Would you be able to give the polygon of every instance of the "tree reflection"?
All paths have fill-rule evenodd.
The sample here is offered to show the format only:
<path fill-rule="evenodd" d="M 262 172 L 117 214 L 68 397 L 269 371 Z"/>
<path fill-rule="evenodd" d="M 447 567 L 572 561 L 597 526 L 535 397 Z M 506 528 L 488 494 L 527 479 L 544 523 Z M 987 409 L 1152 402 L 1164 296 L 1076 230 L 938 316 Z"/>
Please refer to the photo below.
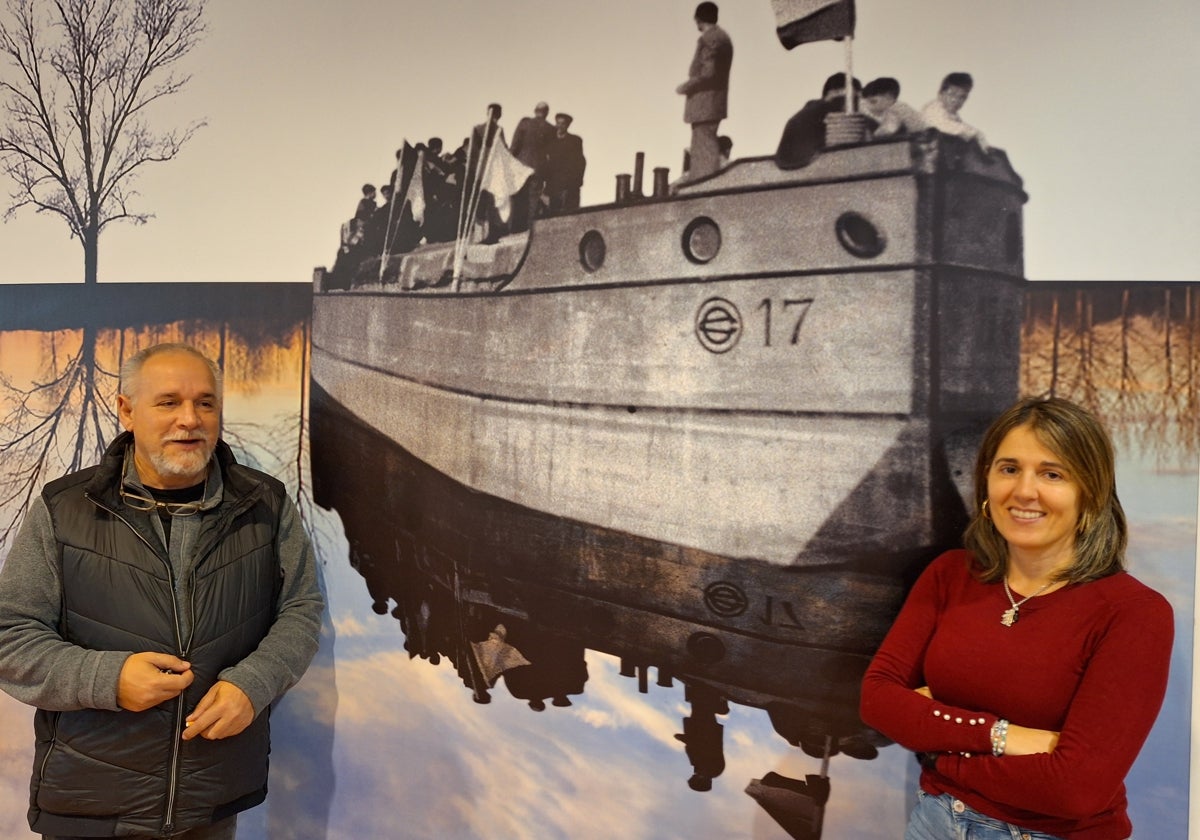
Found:
<path fill-rule="evenodd" d="M 115 404 L 118 369 L 97 358 L 97 329 L 87 328 L 81 331 L 61 331 L 32 334 L 26 352 L 41 362 L 30 378 L 20 382 L 7 370 L 0 370 L 0 455 L 5 467 L 0 473 L 0 550 L 5 549 L 37 492 L 47 480 L 94 463 L 118 426 Z"/>
<path fill-rule="evenodd" d="M 1149 454 L 1162 465 L 1173 467 L 1194 460 L 1200 447 L 1200 312 L 1195 284 L 1074 284 L 1070 287 L 1048 285 L 1046 289 L 1031 288 L 1027 295 L 1022 348 L 1021 392 L 1030 395 L 1044 394 L 1064 397 L 1085 405 L 1106 423 L 1117 443 Z"/>
<path fill-rule="evenodd" d="M 76 329 L 0 332 L 3 360 L 0 369 L 0 553 L 4 554 L 37 493 L 47 481 L 96 463 L 111 440 L 121 431 L 116 406 L 120 366 L 129 355 L 144 347 L 167 340 L 190 343 L 215 359 L 225 374 L 226 406 L 222 435 L 234 448 L 240 460 L 274 474 L 306 496 L 302 475 L 307 326 L 298 322 L 266 324 L 247 316 L 244 321 L 188 321 L 107 328 L 89 324 Z"/>

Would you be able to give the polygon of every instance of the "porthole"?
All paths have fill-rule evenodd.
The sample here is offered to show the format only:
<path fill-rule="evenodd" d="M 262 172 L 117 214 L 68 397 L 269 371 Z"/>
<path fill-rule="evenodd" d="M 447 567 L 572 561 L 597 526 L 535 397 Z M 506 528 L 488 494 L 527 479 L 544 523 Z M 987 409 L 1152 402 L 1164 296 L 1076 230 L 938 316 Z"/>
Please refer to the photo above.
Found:
<path fill-rule="evenodd" d="M 604 264 L 606 256 L 606 244 L 602 235 L 597 230 L 589 230 L 581 239 L 579 246 L 580 261 L 584 269 L 589 272 L 594 272 L 600 269 Z"/>
<path fill-rule="evenodd" d="M 722 641 L 715 635 L 705 632 L 695 632 L 687 639 L 686 646 L 688 654 L 697 661 L 706 665 L 712 665 L 718 663 L 725 657 L 726 649 Z"/>
<path fill-rule="evenodd" d="M 840 244 L 851 254 L 860 258 L 873 258 L 882 253 L 886 246 L 886 239 L 874 223 L 862 214 L 850 211 L 839 216 L 835 224 L 836 235 Z"/>
<path fill-rule="evenodd" d="M 698 217 L 688 224 L 683 234 L 682 245 L 685 256 L 694 263 L 701 264 L 706 264 L 716 257 L 721 247 L 721 233 L 719 228 L 713 220 L 707 217 Z"/>

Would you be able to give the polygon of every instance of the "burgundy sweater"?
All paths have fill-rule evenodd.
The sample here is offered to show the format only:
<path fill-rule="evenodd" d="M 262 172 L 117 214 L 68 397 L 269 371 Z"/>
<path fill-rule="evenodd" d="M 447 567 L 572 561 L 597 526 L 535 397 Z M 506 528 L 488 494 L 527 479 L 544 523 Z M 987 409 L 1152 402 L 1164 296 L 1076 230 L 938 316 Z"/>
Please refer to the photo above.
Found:
<path fill-rule="evenodd" d="M 981 813 L 1033 830 L 1076 840 L 1123 840 L 1131 835 L 1124 781 L 1156 718 L 1165 693 L 1174 630 L 1171 606 L 1161 595 L 1124 572 L 1083 584 L 1072 584 L 1022 604 L 1016 625 L 1003 627 L 1000 617 L 1010 607 L 1001 584 L 982 584 L 972 575 L 970 553 L 959 549 L 940 555 L 920 577 L 864 677 L 860 715 L 864 722 L 901 745 L 918 752 L 938 753 L 936 767 L 922 770 L 921 787 L 930 794 L 949 793 Z M 1061 732 L 1056 749 L 1050 754 L 992 757 L 989 731 L 998 716 L 1018 725 Z M 935 699 L 929 700 L 912 689 L 928 685 Z"/>

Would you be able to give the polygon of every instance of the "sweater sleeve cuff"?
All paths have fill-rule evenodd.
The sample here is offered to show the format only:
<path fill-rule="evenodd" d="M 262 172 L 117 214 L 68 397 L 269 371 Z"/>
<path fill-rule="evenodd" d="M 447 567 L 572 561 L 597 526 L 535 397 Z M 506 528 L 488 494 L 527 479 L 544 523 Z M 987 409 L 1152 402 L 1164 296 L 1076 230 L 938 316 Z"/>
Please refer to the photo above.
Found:
<path fill-rule="evenodd" d="M 236 686 L 245 693 L 251 704 L 256 718 L 274 699 L 275 695 L 271 688 L 255 678 L 245 669 L 240 669 L 236 666 L 224 670 L 218 675 L 218 679 L 228 682 Z"/>
<path fill-rule="evenodd" d="M 121 710 L 118 700 L 118 694 L 120 675 L 126 661 L 131 654 L 125 651 L 94 651 L 91 664 L 92 678 L 84 683 L 91 686 L 91 696 L 79 698 L 81 707 L 117 711 Z"/>

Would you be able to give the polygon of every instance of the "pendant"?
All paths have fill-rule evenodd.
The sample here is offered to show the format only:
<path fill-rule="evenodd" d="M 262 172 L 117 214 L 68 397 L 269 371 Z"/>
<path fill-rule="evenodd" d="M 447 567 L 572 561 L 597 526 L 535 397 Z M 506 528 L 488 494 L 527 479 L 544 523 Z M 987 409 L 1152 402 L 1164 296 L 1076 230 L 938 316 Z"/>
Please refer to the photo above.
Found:
<path fill-rule="evenodd" d="M 1009 627 L 1016 623 L 1018 616 L 1018 611 L 1015 607 L 1009 609 L 1004 612 L 1001 621 L 1004 626 Z"/>

